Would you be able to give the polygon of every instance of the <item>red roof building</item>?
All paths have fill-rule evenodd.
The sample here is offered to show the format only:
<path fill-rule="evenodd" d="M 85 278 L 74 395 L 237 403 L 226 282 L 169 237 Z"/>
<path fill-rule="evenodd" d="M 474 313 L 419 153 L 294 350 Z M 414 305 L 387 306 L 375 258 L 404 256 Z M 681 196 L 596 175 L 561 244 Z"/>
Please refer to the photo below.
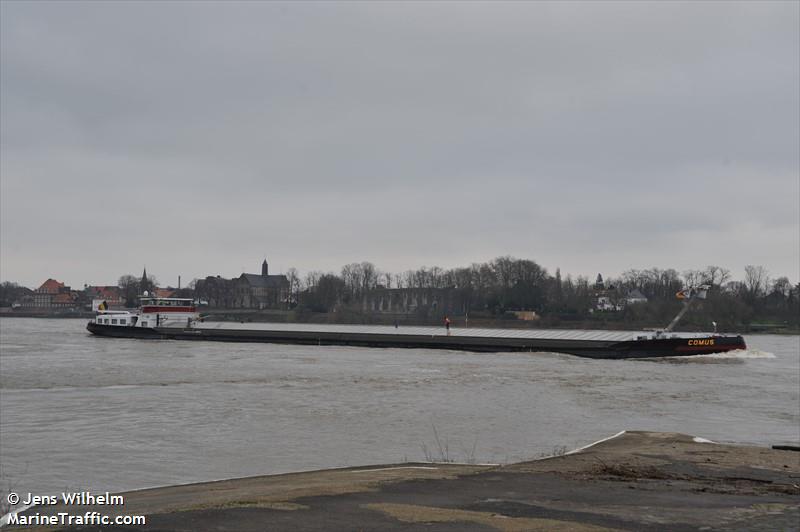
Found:
<path fill-rule="evenodd" d="M 69 291 L 69 287 L 65 287 L 64 283 L 63 283 L 49 277 L 36 291 L 37 293 L 46 294 L 57 294 L 61 293 L 65 291 Z"/>
<path fill-rule="evenodd" d="M 23 304 L 22 306 L 40 308 L 65 307 L 75 306 L 75 298 L 71 291 L 69 286 L 65 286 L 65 284 L 49 277 L 38 289 L 34 291 L 31 299 Z"/>

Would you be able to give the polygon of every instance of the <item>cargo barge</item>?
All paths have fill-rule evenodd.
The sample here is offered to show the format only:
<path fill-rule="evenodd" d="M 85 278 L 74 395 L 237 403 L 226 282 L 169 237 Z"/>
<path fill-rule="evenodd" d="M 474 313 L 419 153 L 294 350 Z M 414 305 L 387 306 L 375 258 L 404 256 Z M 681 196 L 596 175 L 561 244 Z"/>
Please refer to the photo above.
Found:
<path fill-rule="evenodd" d="M 144 297 L 139 312 L 98 310 L 96 318 L 88 323 L 87 328 L 92 334 L 105 337 L 202 341 L 278 343 L 328 346 L 332 345 L 386 348 L 414 348 L 459 350 L 483 352 L 523 351 L 528 352 L 554 352 L 593 358 L 621 359 L 627 358 L 667 357 L 709 354 L 747 348 L 742 336 L 711 333 L 673 333 L 668 330 L 649 332 L 619 331 L 482 329 L 466 328 L 366 326 L 352 325 L 268 324 L 218 322 L 212 323 L 202 321 L 190 299 Z"/>
<path fill-rule="evenodd" d="M 468 329 L 451 329 L 449 336 L 441 327 L 406 327 L 325 325 L 253 324 L 207 323 L 185 328 L 120 326 L 101 324 L 91 321 L 86 328 L 95 335 L 121 338 L 297 344 L 326 346 L 335 345 L 386 348 L 416 348 L 460 350 L 482 352 L 522 351 L 531 352 L 554 352 L 593 358 L 607 358 L 611 359 L 681 356 L 716 353 L 747 348 L 742 336 L 709 335 L 708 334 L 656 336 L 630 332 L 542 330 Z"/>

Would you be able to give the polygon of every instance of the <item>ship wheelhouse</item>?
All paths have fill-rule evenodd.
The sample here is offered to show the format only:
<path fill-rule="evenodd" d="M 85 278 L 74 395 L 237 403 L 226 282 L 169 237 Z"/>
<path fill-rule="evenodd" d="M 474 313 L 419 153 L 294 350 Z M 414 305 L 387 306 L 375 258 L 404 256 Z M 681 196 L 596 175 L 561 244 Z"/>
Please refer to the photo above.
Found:
<path fill-rule="evenodd" d="M 186 298 L 170 298 L 148 297 L 146 296 L 141 298 L 141 302 L 139 324 L 140 327 L 189 327 L 198 318 L 196 308 L 192 299 Z"/>
<path fill-rule="evenodd" d="M 94 322 L 101 325 L 120 326 L 126 327 L 129 326 L 135 326 L 138 320 L 138 314 L 127 311 L 118 311 L 100 310 L 96 316 Z"/>

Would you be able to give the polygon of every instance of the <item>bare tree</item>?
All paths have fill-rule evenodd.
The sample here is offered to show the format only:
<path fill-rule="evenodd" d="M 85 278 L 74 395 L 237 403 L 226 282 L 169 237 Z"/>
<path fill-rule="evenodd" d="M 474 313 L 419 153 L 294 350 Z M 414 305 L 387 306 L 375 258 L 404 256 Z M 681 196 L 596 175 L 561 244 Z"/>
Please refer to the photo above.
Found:
<path fill-rule="evenodd" d="M 783 276 L 774 280 L 770 292 L 773 294 L 782 296 L 784 298 L 788 298 L 792 292 L 792 287 L 791 283 L 787 277 Z"/>
<path fill-rule="evenodd" d="M 747 296 L 752 301 L 765 294 L 767 287 L 769 283 L 768 272 L 763 266 L 747 265 L 745 268 L 745 275 L 744 284 Z"/>
<path fill-rule="evenodd" d="M 323 273 L 319 271 L 309 271 L 306 275 L 304 281 L 304 286 L 306 290 L 313 290 L 318 284 L 320 278 L 322 277 Z"/>
<path fill-rule="evenodd" d="M 364 293 L 375 288 L 377 284 L 380 273 L 373 263 L 364 261 L 360 264 L 361 274 L 361 285 L 360 289 L 361 293 Z"/>
<path fill-rule="evenodd" d="M 118 286 L 125 300 L 126 307 L 135 307 L 138 303 L 138 297 L 140 294 L 140 279 L 130 274 L 127 274 L 120 277 L 118 281 Z"/>
<path fill-rule="evenodd" d="M 296 304 L 298 300 L 298 296 L 300 289 L 300 281 L 299 274 L 296 268 L 292 267 L 287 270 L 286 276 L 289 283 L 289 304 Z"/>
<path fill-rule="evenodd" d="M 682 274 L 685 286 L 689 287 L 693 287 L 701 285 L 705 283 L 706 275 L 705 271 L 697 270 L 685 270 Z"/>
<path fill-rule="evenodd" d="M 721 287 L 728 282 L 731 278 L 730 270 L 719 266 L 710 265 L 704 270 L 705 277 L 704 282 L 713 286 Z"/>

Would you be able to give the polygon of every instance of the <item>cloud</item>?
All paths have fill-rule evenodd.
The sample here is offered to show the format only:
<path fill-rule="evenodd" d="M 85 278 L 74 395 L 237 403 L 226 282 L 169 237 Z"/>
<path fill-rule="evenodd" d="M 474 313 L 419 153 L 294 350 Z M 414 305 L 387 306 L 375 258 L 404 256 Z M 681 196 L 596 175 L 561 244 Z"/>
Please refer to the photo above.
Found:
<path fill-rule="evenodd" d="M 379 3 L 186 3 L 6 2 L 2 3 L 0 215 L 2 278 L 35 285 L 51 275 L 75 284 L 109 282 L 146 264 L 161 280 L 256 270 L 264 255 L 281 268 L 336 269 L 345 262 L 368 259 L 393 272 L 432 263 L 452 267 L 510 252 L 575 274 L 617 273 L 630 267 L 701 267 L 714 262 L 735 270 L 754 262 L 794 279 L 798 276 L 800 134 L 798 5 L 793 3 Z"/>

